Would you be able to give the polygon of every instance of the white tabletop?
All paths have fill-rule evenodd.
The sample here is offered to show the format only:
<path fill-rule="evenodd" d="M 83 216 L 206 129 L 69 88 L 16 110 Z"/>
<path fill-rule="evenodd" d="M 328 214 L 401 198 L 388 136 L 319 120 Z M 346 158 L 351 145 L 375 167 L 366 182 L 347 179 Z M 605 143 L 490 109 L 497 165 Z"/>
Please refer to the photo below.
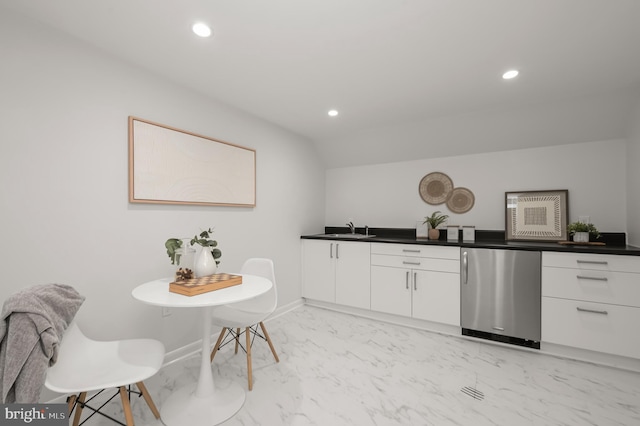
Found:
<path fill-rule="evenodd" d="M 203 316 L 201 362 L 199 377 L 197 383 L 190 383 L 174 392 L 165 400 L 161 408 L 162 423 L 168 426 L 210 426 L 222 423 L 240 410 L 245 400 L 245 390 L 236 383 L 231 383 L 219 390 L 214 384 L 210 358 L 211 344 L 210 340 L 211 326 L 211 314 L 216 306 L 229 304 L 253 298 L 269 291 L 274 284 L 268 279 L 254 275 L 238 274 L 242 276 L 242 284 L 193 296 L 188 296 L 170 292 L 169 284 L 173 279 L 167 278 L 148 282 L 137 287 L 132 292 L 132 296 L 137 300 L 150 305 L 166 307 L 182 307 L 201 308 Z"/>
<path fill-rule="evenodd" d="M 169 283 L 173 280 L 170 278 L 164 278 L 142 284 L 135 288 L 132 292 L 132 296 L 136 299 L 142 302 L 150 305 L 168 307 L 202 307 L 228 304 L 250 299 L 267 292 L 273 285 L 271 281 L 263 277 L 244 274 L 235 274 L 242 276 L 243 280 L 242 284 L 237 285 L 193 296 L 188 296 L 175 293 L 169 292 Z"/>

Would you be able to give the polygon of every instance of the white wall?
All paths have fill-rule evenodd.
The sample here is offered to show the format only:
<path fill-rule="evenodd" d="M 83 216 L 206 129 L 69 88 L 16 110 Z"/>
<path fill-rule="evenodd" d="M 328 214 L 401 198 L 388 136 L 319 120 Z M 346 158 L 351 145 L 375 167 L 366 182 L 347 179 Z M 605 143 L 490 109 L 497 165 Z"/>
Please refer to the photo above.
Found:
<path fill-rule="evenodd" d="M 326 225 L 331 226 L 343 226 L 350 217 L 357 226 L 413 228 L 417 221 L 437 210 L 450 214 L 449 225 L 475 225 L 476 229 L 505 230 L 505 191 L 569 189 L 569 220 L 573 221 L 586 214 L 600 230 L 608 232 L 626 232 L 626 140 L 611 140 L 549 147 L 428 159 L 368 166 L 331 169 L 327 171 L 326 198 Z M 434 206 L 427 204 L 420 197 L 417 186 L 424 175 L 436 171 L 446 173 L 453 181 L 455 187 L 467 187 L 475 194 L 475 204 L 469 212 L 462 214 L 450 213 L 445 204 Z"/>
<path fill-rule="evenodd" d="M 628 243 L 635 246 L 640 246 L 640 167 L 637 166 L 640 164 L 640 101 L 636 106 L 630 126 L 627 155 L 627 180 L 628 184 L 627 189 L 627 211 Z"/>
<path fill-rule="evenodd" d="M 98 338 L 145 336 L 161 338 L 169 351 L 198 339 L 201 327 L 196 312 L 178 310 L 163 319 L 159 308 L 145 306 L 131 298 L 131 290 L 137 285 L 173 273 L 163 245 L 168 237 L 190 237 L 203 228 L 212 226 L 223 253 L 221 271 L 237 271 L 246 257 L 267 256 L 275 260 L 281 306 L 300 299 L 300 235 L 322 231 L 324 216 L 324 173 L 310 142 L 246 114 L 206 98 L 118 60 L 68 36 L 6 12 L 0 15 L 0 178 L 0 210 L 2 214 L 0 256 L 3 273 L 0 299 L 31 285 L 54 282 L 74 285 L 87 299 L 78 317 L 89 333 Z M 131 115 L 256 149 L 257 153 L 257 207 L 251 208 L 128 204 L 128 154 L 127 117 Z"/>

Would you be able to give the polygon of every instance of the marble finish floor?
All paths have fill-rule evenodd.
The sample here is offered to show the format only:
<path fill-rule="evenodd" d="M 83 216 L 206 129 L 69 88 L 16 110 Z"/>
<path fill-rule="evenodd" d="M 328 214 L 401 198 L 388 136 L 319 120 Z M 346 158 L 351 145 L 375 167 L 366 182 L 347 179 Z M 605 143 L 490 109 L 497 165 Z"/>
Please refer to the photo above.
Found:
<path fill-rule="evenodd" d="M 439 426 L 458 425 L 599 425 L 640 425 L 640 374 L 459 337 L 442 335 L 335 312 L 305 305 L 266 323 L 281 361 L 276 364 L 266 343 L 257 341 L 253 348 L 254 391 L 248 392 L 243 408 L 223 425 L 435 425 Z M 159 408 L 172 390 L 198 379 L 199 357 L 193 356 L 164 367 L 157 375 L 145 382 Z M 213 365 L 214 379 L 221 383 L 230 379 L 246 387 L 246 358 L 242 352 L 235 356 L 230 344 L 217 355 Z M 161 426 L 161 422 L 154 419 L 143 400 L 136 398 L 132 403 L 137 426 Z M 115 424 L 95 416 L 85 424 L 91 426 Z M 480 400 L 469 396 L 462 388 L 480 391 Z M 113 409 L 118 411 L 119 401 L 114 400 Z"/>

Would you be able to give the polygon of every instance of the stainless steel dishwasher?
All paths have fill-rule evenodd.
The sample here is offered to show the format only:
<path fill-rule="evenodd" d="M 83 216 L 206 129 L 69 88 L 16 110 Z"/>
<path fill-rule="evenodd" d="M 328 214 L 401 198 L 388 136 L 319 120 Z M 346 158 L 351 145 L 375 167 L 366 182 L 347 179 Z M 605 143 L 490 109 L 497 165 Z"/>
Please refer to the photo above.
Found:
<path fill-rule="evenodd" d="M 539 349 L 541 334 L 541 252 L 535 251 L 475 248 L 462 248 L 461 249 L 461 321 L 462 333 L 466 335 L 504 342 Z"/>

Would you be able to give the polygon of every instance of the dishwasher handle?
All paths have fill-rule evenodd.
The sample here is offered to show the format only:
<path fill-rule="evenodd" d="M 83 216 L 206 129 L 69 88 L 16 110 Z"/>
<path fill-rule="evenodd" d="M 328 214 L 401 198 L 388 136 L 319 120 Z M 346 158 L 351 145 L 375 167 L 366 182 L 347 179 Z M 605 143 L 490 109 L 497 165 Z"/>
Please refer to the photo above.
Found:
<path fill-rule="evenodd" d="M 462 284 L 468 284 L 468 254 L 467 250 L 462 252 L 461 274 L 461 280 Z"/>

